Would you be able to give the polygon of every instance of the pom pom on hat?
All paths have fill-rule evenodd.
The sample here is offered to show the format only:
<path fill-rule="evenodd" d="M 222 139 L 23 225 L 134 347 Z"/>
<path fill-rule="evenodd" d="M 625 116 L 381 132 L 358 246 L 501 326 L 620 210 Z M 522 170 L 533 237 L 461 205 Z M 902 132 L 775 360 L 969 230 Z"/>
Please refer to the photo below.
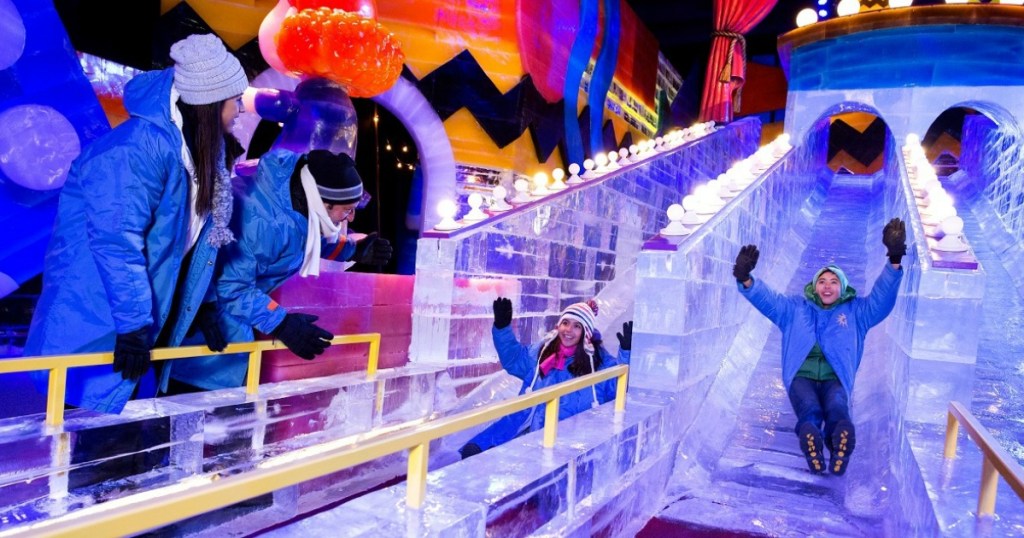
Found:
<path fill-rule="evenodd" d="M 174 62 L 174 85 L 184 103 L 194 105 L 210 104 L 220 102 L 242 94 L 249 84 L 238 58 L 228 52 L 220 38 L 212 34 L 194 34 L 173 44 L 169 53 Z"/>
<path fill-rule="evenodd" d="M 342 153 L 336 155 L 326 150 L 318 149 L 308 152 L 307 161 L 309 170 L 315 181 L 322 200 L 326 202 L 341 204 L 357 203 L 363 195 L 363 185 L 352 158 L 348 154 Z"/>

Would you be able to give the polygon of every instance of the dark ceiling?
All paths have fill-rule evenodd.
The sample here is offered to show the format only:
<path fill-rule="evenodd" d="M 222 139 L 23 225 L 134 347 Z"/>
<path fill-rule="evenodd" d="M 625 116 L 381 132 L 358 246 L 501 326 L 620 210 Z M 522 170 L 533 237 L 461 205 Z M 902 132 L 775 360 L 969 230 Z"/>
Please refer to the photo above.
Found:
<path fill-rule="evenodd" d="M 684 78 L 704 70 L 709 48 L 713 17 L 713 0 L 626 0 L 659 41 L 663 54 Z M 748 58 L 764 63 L 774 63 L 765 58 L 775 56 L 777 37 L 795 28 L 795 19 L 798 12 L 805 8 L 818 7 L 818 0 L 778 0 L 770 14 L 747 35 Z M 914 0 L 915 6 L 945 3 L 944 0 Z M 825 10 L 833 14 L 838 0 L 826 0 Z M 887 4 L 887 0 L 865 0 L 870 4 Z"/>

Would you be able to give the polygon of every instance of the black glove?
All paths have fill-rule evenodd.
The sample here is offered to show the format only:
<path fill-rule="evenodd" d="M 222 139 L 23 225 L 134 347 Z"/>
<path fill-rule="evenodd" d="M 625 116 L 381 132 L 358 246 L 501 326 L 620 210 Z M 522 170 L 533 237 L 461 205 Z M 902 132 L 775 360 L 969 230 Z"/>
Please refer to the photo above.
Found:
<path fill-rule="evenodd" d="M 195 333 L 197 329 L 201 331 L 207 346 L 211 351 L 219 352 L 224 350 L 227 342 L 220 327 L 216 304 L 211 302 L 201 304 L 190 328 L 187 335 L 191 336 Z"/>
<path fill-rule="evenodd" d="M 296 355 L 306 360 L 312 360 L 317 355 L 322 354 L 329 345 L 334 336 L 329 332 L 314 324 L 318 316 L 300 313 L 288 313 L 280 324 L 271 333 L 274 337 L 284 343 L 289 350 Z"/>
<path fill-rule="evenodd" d="M 750 273 L 756 266 L 759 256 L 759 251 L 755 245 L 746 245 L 741 248 L 734 265 L 733 270 L 733 274 L 738 282 L 745 282 L 750 279 Z"/>
<path fill-rule="evenodd" d="M 393 248 L 388 240 L 378 237 L 378 233 L 374 232 L 357 241 L 355 247 L 355 252 L 351 260 L 360 263 L 370 265 L 385 265 L 390 259 L 393 252 Z"/>
<path fill-rule="evenodd" d="M 631 348 L 633 321 L 623 323 L 622 333 L 615 333 L 619 341 L 619 350 L 630 350 Z"/>
<path fill-rule="evenodd" d="M 507 298 L 499 297 L 493 302 L 494 324 L 495 329 L 501 329 L 510 325 L 512 320 L 512 314 L 513 310 L 511 300 Z"/>
<path fill-rule="evenodd" d="M 114 350 L 113 372 L 121 372 L 123 379 L 127 380 L 138 381 L 148 369 L 151 359 L 150 355 L 151 347 L 148 342 L 149 327 L 144 327 L 128 333 L 117 333 Z"/>
<path fill-rule="evenodd" d="M 883 231 L 883 242 L 887 249 L 887 253 L 890 263 L 896 265 L 900 264 L 902 258 L 906 253 L 906 230 L 905 225 L 899 218 L 893 218 L 888 222 Z"/>

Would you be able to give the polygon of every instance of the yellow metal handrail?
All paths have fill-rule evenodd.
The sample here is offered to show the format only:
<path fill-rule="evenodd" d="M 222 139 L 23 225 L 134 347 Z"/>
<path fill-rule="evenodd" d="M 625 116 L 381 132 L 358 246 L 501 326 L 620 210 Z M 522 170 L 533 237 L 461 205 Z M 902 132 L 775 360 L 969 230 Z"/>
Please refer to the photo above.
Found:
<path fill-rule="evenodd" d="M 1024 471 L 1019 464 L 1006 454 L 1001 447 L 990 435 L 985 427 L 959 402 L 953 401 L 949 403 L 944 453 L 945 459 L 952 459 L 956 457 L 957 440 L 960 424 L 964 425 L 969 436 L 981 450 L 984 457 L 977 510 L 978 516 L 994 514 L 998 480 L 1000 475 L 1020 498 L 1024 502 Z"/>
<path fill-rule="evenodd" d="M 628 366 L 621 365 L 584 376 L 483 408 L 468 411 L 421 425 L 406 431 L 373 439 L 354 447 L 350 446 L 331 448 L 304 456 L 300 459 L 268 460 L 257 464 L 256 468 L 234 476 L 224 477 L 190 488 L 178 484 L 147 491 L 145 495 L 130 496 L 81 509 L 65 516 L 14 529 L 10 535 L 31 535 L 35 537 L 66 536 L 109 536 L 134 534 L 157 528 L 203 513 L 234 504 L 250 498 L 323 476 L 403 450 L 409 449 L 407 477 L 407 505 L 411 508 L 421 508 L 425 494 L 429 442 L 436 439 L 543 403 L 556 409 L 561 396 L 615 377 L 617 381 L 615 413 L 617 418 L 624 412 Z M 553 447 L 557 422 L 545 420 L 544 447 Z"/>
<path fill-rule="evenodd" d="M 57 426 L 63 424 L 67 373 L 68 368 L 113 364 L 113 352 L 102 352 L 17 358 L 0 360 L 0 374 L 45 370 L 49 371 L 46 412 L 46 425 Z M 284 344 L 276 340 L 262 340 L 253 342 L 229 344 L 222 352 L 213 352 L 205 346 L 188 346 L 154 349 L 151 353 L 152 360 L 156 361 L 238 353 L 248 353 L 249 359 L 246 387 L 246 394 L 257 395 L 260 377 L 261 355 L 263 351 L 286 349 Z M 379 361 L 380 333 L 360 334 L 337 336 L 331 340 L 330 345 L 369 343 L 367 379 L 371 380 L 375 378 Z"/>

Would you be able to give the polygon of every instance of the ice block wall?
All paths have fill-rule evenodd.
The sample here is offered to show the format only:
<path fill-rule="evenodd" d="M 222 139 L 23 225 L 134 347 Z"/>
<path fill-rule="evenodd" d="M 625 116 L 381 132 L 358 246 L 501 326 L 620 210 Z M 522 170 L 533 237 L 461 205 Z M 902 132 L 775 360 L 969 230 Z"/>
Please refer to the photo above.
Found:
<path fill-rule="evenodd" d="M 322 259 L 320 276 L 316 277 L 302 278 L 297 275 L 288 280 L 271 294 L 272 298 L 290 311 L 318 315 L 318 325 L 336 335 L 371 333 L 381 333 L 378 369 L 401 367 L 408 362 L 408 350 L 411 337 L 411 311 L 414 276 L 348 272 L 344 270 L 344 264 Z M 368 344 L 353 344 L 331 347 L 314 361 L 306 361 L 285 350 L 265 352 L 262 357 L 261 382 L 265 383 L 330 375 L 346 372 L 367 370 Z"/>
<path fill-rule="evenodd" d="M 631 372 L 631 386 L 676 391 L 718 371 L 721 366 L 716 359 L 725 356 L 746 316 L 739 307 L 743 298 L 736 292 L 731 270 L 736 254 L 743 244 L 760 244 L 764 256 L 758 266 L 770 268 L 762 273 L 780 274 L 778 256 L 788 251 L 801 252 L 799 243 L 787 242 L 791 222 L 821 183 L 814 173 L 799 170 L 801 164 L 795 153 L 791 153 L 694 233 L 680 240 L 673 251 L 643 250 L 638 262 L 634 334 L 635 341 Z M 782 250 L 778 245 L 792 245 Z"/>
<path fill-rule="evenodd" d="M 970 401 L 980 333 L 983 321 L 982 310 L 985 288 L 985 272 L 980 262 L 975 269 L 943 266 L 941 253 L 930 249 L 928 239 L 915 202 L 902 155 L 898 154 L 891 159 L 900 165 L 894 172 L 900 187 L 897 195 L 904 198 L 902 207 L 906 208 L 907 237 L 915 239 L 912 244 L 908 239 L 907 274 L 902 296 L 893 314 L 904 320 L 897 340 L 909 360 L 909 390 L 906 415 L 907 420 L 938 424 L 945 423 L 946 407 L 951 400 Z M 961 212 L 969 210 L 960 201 L 956 207 Z"/>
<path fill-rule="evenodd" d="M 755 151 L 760 137 L 760 125 L 756 119 L 740 120 L 700 139 L 649 159 L 496 217 L 470 230 L 452 232 L 446 237 L 420 238 L 417 249 L 416 280 L 413 295 L 411 361 L 440 361 L 476 358 L 496 359 L 490 336 L 492 301 L 499 295 L 511 297 L 515 309 L 514 328 L 521 339 L 532 340 L 550 329 L 561 310 L 569 304 L 608 294 L 606 287 L 633 286 L 629 275 L 642 243 L 666 224 L 665 210 L 695 184 L 706 181 L 725 171 L 734 161 Z M 620 313 L 605 312 L 598 315 L 598 328 L 605 333 Z"/>

